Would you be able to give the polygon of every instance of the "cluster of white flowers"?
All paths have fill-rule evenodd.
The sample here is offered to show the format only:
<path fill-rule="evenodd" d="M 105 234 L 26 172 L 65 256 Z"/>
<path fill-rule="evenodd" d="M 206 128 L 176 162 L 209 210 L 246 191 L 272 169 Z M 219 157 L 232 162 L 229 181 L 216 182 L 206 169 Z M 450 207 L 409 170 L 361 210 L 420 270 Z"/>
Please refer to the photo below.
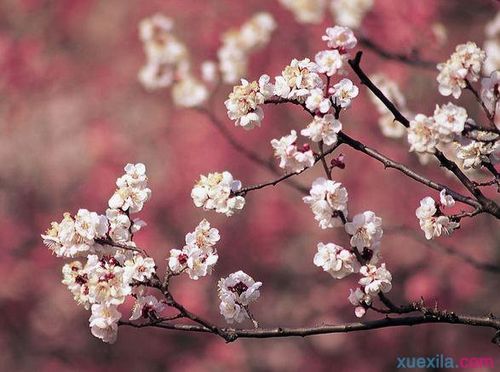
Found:
<path fill-rule="evenodd" d="M 429 117 L 422 114 L 417 114 L 414 119 L 410 121 L 410 125 L 407 131 L 407 138 L 410 145 L 410 151 L 413 151 L 420 155 L 434 153 L 438 144 L 446 144 L 460 139 L 460 136 L 464 129 L 468 117 L 465 109 L 450 102 L 441 106 L 437 105 L 433 116 Z"/>
<path fill-rule="evenodd" d="M 424 231 L 426 239 L 430 240 L 443 234 L 450 234 L 459 227 L 459 223 L 452 220 L 448 217 L 442 214 L 441 208 L 454 206 L 455 202 L 452 196 L 447 194 L 444 188 L 440 193 L 440 203 L 437 205 L 435 201 L 432 197 L 426 197 L 420 201 L 420 205 L 416 210 L 416 215 L 419 220 L 421 229 Z"/>
<path fill-rule="evenodd" d="M 483 45 L 483 49 L 486 53 L 487 57 L 484 63 L 483 70 L 486 74 L 488 74 L 500 69 L 500 10 L 496 15 L 494 19 L 486 25 L 485 30 L 486 37 Z"/>
<path fill-rule="evenodd" d="M 336 23 L 343 26 L 347 26 L 351 28 L 358 28 L 367 12 L 373 7 L 373 0 L 278 0 L 284 7 L 293 13 L 297 22 L 308 24 L 317 24 L 322 22 L 325 14 L 325 10 L 329 7 Z"/>
<path fill-rule="evenodd" d="M 349 27 L 355 29 L 359 28 L 366 14 L 372 9 L 375 0 L 332 0 L 330 4 L 330 8 L 336 23 L 340 25 Z"/>
<path fill-rule="evenodd" d="M 337 141 L 337 135 L 342 129 L 342 125 L 340 121 L 336 119 L 333 114 L 329 114 L 322 116 L 315 116 L 312 122 L 310 122 L 306 128 L 301 130 L 301 134 L 306 137 L 310 138 L 312 141 L 317 142 L 323 141 L 324 144 L 329 145 L 334 145 Z"/>
<path fill-rule="evenodd" d="M 139 35 L 144 45 L 144 49 L 146 57 L 146 63 L 141 69 L 138 74 L 138 78 L 141 84 L 148 90 L 155 90 L 170 87 L 173 83 L 172 96 L 175 104 L 185 107 L 193 107 L 198 106 L 205 102 L 208 97 L 208 90 L 206 86 L 191 74 L 189 57 L 187 49 L 185 45 L 177 39 L 173 33 L 173 21 L 169 18 L 161 14 L 156 14 L 139 22 Z"/>
<path fill-rule="evenodd" d="M 246 319 L 252 319 L 248 309 L 248 306 L 259 298 L 260 294 L 259 288 L 262 286 L 262 282 L 256 282 L 248 275 L 242 271 L 238 271 L 231 274 L 226 278 L 220 279 L 218 283 L 218 292 L 220 300 L 220 311 L 227 322 L 231 324 L 235 322 L 240 323 Z"/>
<path fill-rule="evenodd" d="M 242 127 L 247 130 L 253 129 L 255 126 L 259 126 L 264 116 L 263 110 L 259 105 L 263 104 L 266 97 L 261 91 L 261 86 L 260 82 L 265 80 L 264 75 L 258 82 L 254 81 L 250 83 L 242 78 L 241 85 L 234 87 L 225 103 L 227 110 L 228 116 L 231 120 L 235 120 L 236 125 Z"/>
<path fill-rule="evenodd" d="M 380 128 L 384 136 L 391 138 L 400 138 L 404 136 L 406 132 L 405 128 L 398 122 L 394 119 L 394 115 L 390 112 L 380 99 L 370 92 L 369 97 L 371 101 L 376 107 L 377 110 L 380 115 L 378 122 Z M 397 108 L 401 112 L 406 116 L 410 115 L 407 108 L 406 100 L 396 83 L 385 75 L 380 73 L 381 74 L 375 74 L 370 76 L 370 79 Z"/>
<path fill-rule="evenodd" d="M 317 267 L 322 267 L 324 271 L 329 273 L 334 278 L 341 279 L 352 273 L 358 272 L 360 266 L 354 254 L 350 251 L 332 243 L 325 244 L 321 242 L 317 244 L 318 251 L 314 257 L 313 262 Z"/>
<path fill-rule="evenodd" d="M 317 243 L 317 252 L 313 259 L 314 265 L 320 267 L 334 278 L 341 279 L 353 273 L 358 273 L 362 275 L 358 283 L 360 287 L 350 293 L 349 300 L 355 307 L 356 316 L 361 317 L 365 314 L 366 310 L 371 304 L 373 296 L 380 292 L 387 293 L 391 288 L 391 275 L 383 262 L 380 267 L 375 266 L 381 258 L 380 251 L 380 242 L 383 235 L 382 224 L 382 219 L 372 211 L 368 211 L 355 215 L 352 221 L 347 220 L 348 212 L 347 208 L 348 192 L 340 183 L 322 178 L 318 178 L 313 182 L 310 195 L 303 198 L 303 202 L 310 205 L 316 220 L 323 229 L 340 226 L 344 226 L 345 232 L 351 236 L 349 250 L 333 243 Z"/>
<path fill-rule="evenodd" d="M 299 172 L 305 168 L 313 166 L 315 162 L 315 158 L 313 153 L 308 144 L 304 144 L 302 148 L 299 149 L 296 144 L 297 138 L 296 130 L 292 130 L 290 135 L 285 136 L 278 140 L 274 138 L 271 142 L 272 148 L 273 146 L 275 156 L 280 159 L 279 167 L 288 172 Z"/>
<path fill-rule="evenodd" d="M 441 63 L 437 65 L 439 72 L 437 79 L 439 86 L 439 92 L 444 96 L 452 95 L 456 100 L 460 97 L 462 89 L 466 87 L 466 80 L 473 82 L 478 80 L 486 57 L 485 52 L 478 47 L 474 42 L 468 42 L 465 44 L 461 44 L 456 47 L 455 51 L 445 63 Z"/>
<path fill-rule="evenodd" d="M 237 82 L 239 79 L 246 75 L 249 54 L 252 52 L 262 48 L 269 43 L 271 35 L 276 27 L 276 23 L 271 14 L 262 12 L 255 15 L 238 29 L 230 30 L 223 34 L 222 39 L 223 45 L 218 51 L 219 65 L 223 82 L 230 84 Z"/>
<path fill-rule="evenodd" d="M 237 210 L 241 210 L 245 206 L 245 201 L 244 197 L 234 195 L 235 192 L 241 190 L 242 186 L 240 181 L 234 179 L 230 172 L 225 171 L 221 173 L 210 173 L 206 176 L 202 175 L 193 188 L 191 194 L 195 206 L 202 207 L 206 210 L 213 210 L 219 213 L 225 214 L 227 216 L 232 216 Z"/>
<path fill-rule="evenodd" d="M 352 221 L 345 224 L 345 229 L 348 234 L 351 235 L 350 244 L 354 247 L 361 251 L 365 248 L 373 247 L 378 245 L 383 234 L 382 226 L 382 219 L 376 216 L 374 212 L 370 211 L 366 211 L 362 213 L 355 215 Z"/>
<path fill-rule="evenodd" d="M 348 197 L 348 193 L 345 187 L 340 183 L 320 177 L 315 180 L 312 184 L 310 195 L 303 198 L 304 203 L 309 204 L 316 220 L 322 229 L 337 227 L 342 225 L 342 221 L 340 213 L 342 213 L 344 218 L 347 218 L 348 212 L 347 207 Z"/>
<path fill-rule="evenodd" d="M 326 0 L 279 0 L 280 3 L 287 9 L 293 13 L 295 18 L 297 22 L 302 23 L 309 23 L 316 24 L 321 23 L 324 17 L 324 13 L 326 6 Z"/>
<path fill-rule="evenodd" d="M 494 142 L 485 142 L 472 140 L 467 144 L 461 144 L 457 146 L 457 155 L 458 159 L 462 160 L 462 165 L 464 169 L 479 168 L 485 163 L 490 163 L 494 164 L 498 162 L 500 149 L 500 141 L 498 140 Z"/>
<path fill-rule="evenodd" d="M 214 266 L 219 259 L 214 246 L 220 239 L 219 231 L 215 228 L 211 228 L 209 222 L 204 219 L 199 223 L 194 232 L 188 233 L 185 238 L 186 244 L 182 250 L 174 249 L 170 250 L 170 256 L 168 263 L 170 269 L 172 273 L 177 274 L 184 272 L 188 274 L 190 278 L 196 280 L 211 273 Z"/>
<path fill-rule="evenodd" d="M 105 216 L 81 208 L 75 216 L 65 213 L 61 223 L 52 222 L 51 227 L 42 237 L 46 245 L 59 257 L 80 258 L 63 266 L 63 282 L 73 295 L 76 302 L 91 310 L 92 314 L 89 321 L 92 334 L 106 342 L 113 343 L 117 338 L 118 320 L 122 317 L 117 307 L 123 303 L 128 295 L 134 295 L 139 302 L 142 295 L 133 292 L 133 287 L 150 280 L 155 272 L 156 267 L 153 259 L 145 256 L 133 243 L 133 234 L 141 229 L 146 224 L 138 219 L 130 220 L 130 214 L 139 212 L 150 196 L 151 191 L 147 186 L 146 168 L 142 163 L 125 165 L 125 174 L 117 179 L 116 184 L 118 188 L 110 200 Z"/>
<path fill-rule="evenodd" d="M 280 75 L 275 77 L 273 83 L 269 75 L 262 75 L 258 81 L 249 82 L 243 79 L 240 85 L 234 87 L 225 103 L 228 116 L 236 125 L 248 130 L 260 126 L 264 116 L 261 106 L 267 102 L 293 101 L 302 105 L 314 115 L 313 120 L 300 133 L 314 142 L 319 142 L 329 145 L 334 145 L 337 141 L 337 135 L 342 129 L 342 124 L 335 116 L 331 110 L 337 112 L 342 109 L 346 109 L 351 105 L 352 99 L 358 95 L 359 89 L 349 79 L 343 78 L 335 84 L 330 85 L 332 76 L 342 71 L 348 57 L 347 51 L 355 47 L 357 41 L 350 28 L 339 26 L 327 28 L 323 38 L 329 49 L 317 53 L 314 62 L 307 58 L 301 60 L 293 59 L 289 65 L 285 67 Z M 315 161 L 314 154 L 307 143 L 301 149 L 296 146 L 297 136 L 296 130 L 292 130 L 290 134 L 271 141 L 275 156 L 280 159 L 280 167 L 290 172 L 297 172 L 313 165 Z M 326 78 L 328 86 L 325 86 L 322 76 Z"/>

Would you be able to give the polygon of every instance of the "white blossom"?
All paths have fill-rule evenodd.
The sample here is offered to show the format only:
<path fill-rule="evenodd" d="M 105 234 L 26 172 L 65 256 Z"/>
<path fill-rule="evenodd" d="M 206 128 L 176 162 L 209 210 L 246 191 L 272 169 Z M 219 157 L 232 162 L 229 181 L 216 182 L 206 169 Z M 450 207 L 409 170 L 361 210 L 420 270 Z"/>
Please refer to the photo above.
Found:
<path fill-rule="evenodd" d="M 253 16 L 238 29 L 231 29 L 224 33 L 222 37 L 222 45 L 217 53 L 222 79 L 224 83 L 233 84 L 246 75 L 248 64 L 248 60 L 250 53 L 262 48 L 269 43 L 272 33 L 276 28 L 276 22 L 270 13 L 264 12 L 260 12 Z"/>
<path fill-rule="evenodd" d="M 145 168 L 144 164 L 140 163 L 134 165 L 129 163 L 125 167 L 124 169 L 126 173 L 124 175 L 117 179 L 116 184 L 118 188 L 110 199 L 108 204 L 111 209 L 121 209 L 130 213 L 136 213 L 142 210 L 144 203 L 151 197 L 151 190 L 147 186 L 146 168 Z"/>
<path fill-rule="evenodd" d="M 98 247 L 94 239 L 105 237 L 108 230 L 108 223 L 106 217 L 81 208 L 73 218 L 69 213 L 64 213 L 63 219 L 60 223 L 52 222 L 50 227 L 45 234 L 41 235 L 45 245 L 55 253 L 59 257 L 73 257 L 92 251 Z"/>
<path fill-rule="evenodd" d="M 331 103 L 328 97 L 324 97 L 323 89 L 316 88 L 311 90 L 309 95 L 306 100 L 306 108 L 313 112 L 318 111 L 323 114 L 329 112 L 331 105 Z"/>
<path fill-rule="evenodd" d="M 370 295 L 366 294 L 363 290 L 358 287 L 354 291 L 350 288 L 350 294 L 348 297 L 348 299 L 352 305 L 356 307 L 355 310 L 355 315 L 359 318 L 363 317 L 367 311 L 365 307 L 371 305 L 372 299 Z"/>
<path fill-rule="evenodd" d="M 155 272 L 155 263 L 153 259 L 149 257 L 145 258 L 140 255 L 135 255 L 134 257 L 124 262 L 125 268 L 125 274 L 131 279 L 141 282 L 145 281 L 150 278 Z"/>
<path fill-rule="evenodd" d="M 419 153 L 434 153 L 438 142 L 438 136 L 435 127 L 434 119 L 421 114 L 417 114 L 414 119 L 410 121 L 410 125 L 407 131 L 408 133 L 408 141 L 410 145 L 410 150 Z"/>
<path fill-rule="evenodd" d="M 206 176 L 202 175 L 193 188 L 191 194 L 194 204 L 198 207 L 202 207 L 206 210 L 214 210 L 218 213 L 222 213 L 229 217 L 233 215 L 237 210 L 241 210 L 245 204 L 245 199 L 241 196 L 234 196 L 233 194 L 241 189 L 241 182 L 234 179 L 230 172 L 225 171 L 221 173 L 210 173 Z"/>
<path fill-rule="evenodd" d="M 350 244 L 360 250 L 366 247 L 368 248 L 379 241 L 383 235 L 382 224 L 382 219 L 376 216 L 374 212 L 370 211 L 366 211 L 362 213 L 354 216 L 352 222 L 347 222 L 345 225 L 346 232 L 351 235 Z"/>
<path fill-rule="evenodd" d="M 461 90 L 466 87 L 466 79 L 472 82 L 477 81 L 485 59 L 486 55 L 474 42 L 468 42 L 464 44 L 457 45 L 455 51 L 446 62 L 437 65 L 439 72 L 437 79 L 439 86 L 439 93 L 445 96 L 453 95 L 457 100 L 461 94 Z"/>
<path fill-rule="evenodd" d="M 211 228 L 210 224 L 207 220 L 203 219 L 198 225 L 193 232 L 188 233 L 185 238 L 186 245 L 191 246 L 195 246 L 203 251 L 207 251 L 211 250 L 214 245 L 220 240 L 220 235 L 218 229 L 214 228 Z"/>
<path fill-rule="evenodd" d="M 303 198 L 305 203 L 310 205 L 312 212 L 314 213 L 315 219 L 319 224 L 322 229 L 330 228 L 343 225 L 339 213 L 340 211 L 346 218 L 348 214 L 347 206 L 348 198 L 348 193 L 346 188 L 342 187 L 341 183 L 330 180 L 320 177 L 315 180 L 312 184 L 310 195 Z"/>
<path fill-rule="evenodd" d="M 262 282 L 256 282 L 248 275 L 242 271 L 238 271 L 229 275 L 228 277 L 220 279 L 218 283 L 218 293 L 221 301 L 220 308 L 221 313 L 225 318 L 228 323 L 238 322 L 239 323 L 250 316 L 249 315 L 245 308 L 259 298 L 260 294 L 259 288 L 262 286 Z"/>
<path fill-rule="evenodd" d="M 295 130 L 292 130 L 290 134 L 279 139 L 280 140 L 274 139 L 271 142 L 274 152 L 275 157 L 280 159 L 279 167 L 289 172 L 298 172 L 304 169 L 304 168 L 313 166 L 315 162 L 314 154 L 307 146 L 303 149 L 298 149 L 296 144 L 297 138 L 297 134 Z"/>
<path fill-rule="evenodd" d="M 389 292 L 392 288 L 392 277 L 391 273 L 387 270 L 383 262 L 379 268 L 373 265 L 366 265 L 361 267 L 359 273 L 364 276 L 359 280 L 359 284 L 364 287 L 364 292 L 369 295 L 372 296 L 376 295 L 381 292 L 385 293 Z"/>
<path fill-rule="evenodd" d="M 340 51 L 336 50 L 327 50 L 318 52 L 315 56 L 315 61 L 318 67 L 318 73 L 324 73 L 330 77 L 334 75 L 343 68 L 345 61 L 345 57 L 338 52 Z"/>
<path fill-rule="evenodd" d="M 264 115 L 262 109 L 258 106 L 264 103 L 265 97 L 260 91 L 258 82 L 254 81 L 250 83 L 242 78 L 241 85 L 234 87 L 232 93 L 230 93 L 229 98 L 224 102 L 227 109 L 227 113 L 229 118 L 236 121 L 236 126 L 240 126 L 247 130 L 252 129 L 260 125 Z"/>
<path fill-rule="evenodd" d="M 365 14 L 369 12 L 373 6 L 374 0 L 331 0 L 330 4 L 330 8 L 333 15 L 335 19 L 336 23 L 342 26 L 346 26 L 354 29 L 360 26 L 365 15 Z"/>
<path fill-rule="evenodd" d="M 139 70 L 138 75 L 138 79 L 141 84 L 148 90 L 157 90 L 163 88 L 169 87 L 173 83 L 174 79 L 174 70 L 170 65 L 165 63 L 161 63 L 157 61 L 149 61 Z"/>
<path fill-rule="evenodd" d="M 209 95 L 208 90 L 205 85 L 198 80 L 192 76 L 188 75 L 175 83 L 172 88 L 172 95 L 174 103 L 179 106 L 188 108 L 201 106 L 207 100 Z"/>
<path fill-rule="evenodd" d="M 277 76 L 275 79 L 275 95 L 287 99 L 294 99 L 304 103 L 311 90 L 318 88 L 323 89 L 323 82 L 317 72 L 317 65 L 307 58 L 302 60 L 293 59 L 289 65 L 283 70 L 281 76 Z"/>
<path fill-rule="evenodd" d="M 435 201 L 430 197 L 426 197 L 420 201 L 420 205 L 416 211 L 416 215 L 419 220 L 420 227 L 424 231 L 426 239 L 430 240 L 435 237 L 440 237 L 443 233 L 450 234 L 455 229 L 459 227 L 459 224 L 449 219 L 449 217 L 442 215 L 438 215 Z"/>
<path fill-rule="evenodd" d="M 498 141 L 493 143 L 489 142 L 487 143 L 476 141 L 472 141 L 467 145 L 459 145 L 457 152 L 457 157 L 463 161 L 463 166 L 465 169 L 476 168 L 480 168 L 482 165 L 482 163 L 490 163 L 491 161 L 490 156 L 499 148 Z"/>
<path fill-rule="evenodd" d="M 132 314 L 129 320 L 136 320 L 140 318 L 147 318 L 151 316 L 155 317 L 165 309 L 167 305 L 164 301 L 160 301 L 155 297 L 151 295 L 145 296 L 138 296 L 132 309 Z"/>
<path fill-rule="evenodd" d="M 333 86 L 333 95 L 335 104 L 343 108 L 349 107 L 353 98 L 354 98 L 358 95 L 359 91 L 358 87 L 353 84 L 351 80 L 344 78 L 338 83 Z"/>
<path fill-rule="evenodd" d="M 212 61 L 207 60 L 202 63 L 200 68 L 201 72 L 201 76 L 203 81 L 209 84 L 215 84 L 218 80 L 218 67 L 216 63 Z"/>
<path fill-rule="evenodd" d="M 100 338 L 104 342 L 112 344 L 116 341 L 118 329 L 118 322 L 121 317 L 121 313 L 117 310 L 116 306 L 111 306 L 98 304 L 94 304 L 91 309 L 92 313 L 91 317 L 89 319 L 89 324 L 92 333 L 95 337 Z"/>
<path fill-rule="evenodd" d="M 352 273 L 358 272 L 359 267 L 355 255 L 351 252 L 339 246 L 332 243 L 324 244 L 320 242 L 317 246 L 318 251 L 315 255 L 313 261 L 316 266 L 323 268 L 324 271 L 329 273 L 333 277 L 337 279 L 341 279 Z"/>
<path fill-rule="evenodd" d="M 453 135 L 460 135 L 464 129 L 467 118 L 467 113 L 464 108 L 457 106 L 452 103 L 448 103 L 441 106 L 437 105 L 433 116 L 436 128 L 441 142 L 446 143 L 453 141 Z"/>
<path fill-rule="evenodd" d="M 326 5 L 327 0 L 278 0 L 282 5 L 293 13 L 297 22 L 301 23 L 310 24 L 316 24 L 321 22 L 324 16 L 324 12 Z"/>
<path fill-rule="evenodd" d="M 335 49 L 339 49 L 343 51 L 354 48 L 357 44 L 357 40 L 352 31 L 349 27 L 341 26 L 337 26 L 326 28 L 326 35 L 322 36 L 322 40 L 326 41 L 329 48 Z"/>
<path fill-rule="evenodd" d="M 323 116 L 315 116 L 312 122 L 308 124 L 307 128 L 301 130 L 301 134 L 309 138 L 315 142 L 323 141 L 327 145 L 334 145 L 337 141 L 337 135 L 342 129 L 342 125 L 340 121 L 336 119 L 333 114 L 328 114 Z"/>
<path fill-rule="evenodd" d="M 442 189 L 440 193 L 440 202 L 443 206 L 447 207 L 451 207 L 455 204 L 455 200 L 454 199 L 451 195 L 447 194 L 446 189 Z"/>

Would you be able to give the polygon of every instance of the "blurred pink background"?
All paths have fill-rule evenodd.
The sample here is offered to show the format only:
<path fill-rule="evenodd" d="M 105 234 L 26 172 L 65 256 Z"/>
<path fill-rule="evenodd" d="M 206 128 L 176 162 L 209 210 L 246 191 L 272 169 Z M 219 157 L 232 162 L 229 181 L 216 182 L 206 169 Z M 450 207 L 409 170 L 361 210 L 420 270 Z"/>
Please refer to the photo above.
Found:
<path fill-rule="evenodd" d="M 241 268 L 263 284 L 260 300 L 252 308 L 262 326 L 296 326 L 357 321 L 346 297 L 356 278 L 334 280 L 311 263 L 318 241 L 349 244 L 341 230 L 320 231 L 309 208 L 301 202 L 302 195 L 284 184 L 248 195 L 245 210 L 231 219 L 195 208 L 190 197 L 191 187 L 200 174 L 227 169 L 246 186 L 276 178 L 235 151 L 201 113 L 174 107 L 168 90 L 148 94 L 135 78 L 145 59 L 136 26 L 141 19 L 159 11 L 175 20 L 175 34 L 187 44 L 195 63 L 215 58 L 222 31 L 239 26 L 257 11 L 269 11 L 279 23 L 269 46 L 251 56 L 249 80 L 266 73 L 273 76 L 293 58 L 311 57 L 322 48 L 321 33 L 333 22 L 328 13 L 322 25 L 301 25 L 276 1 L 193 1 L 0 0 L 0 234 L 0 370 L 81 370 L 98 371 L 131 370 L 240 371 L 257 370 L 373 371 L 395 369 L 397 356 L 498 356 L 498 348 L 490 343 L 493 331 L 448 325 L 433 325 L 301 338 L 244 340 L 227 345 L 218 337 L 151 329 L 120 328 L 117 343 L 110 346 L 91 336 L 88 326 L 89 313 L 76 305 L 69 292 L 60 282 L 63 261 L 51 255 L 38 236 L 65 211 L 76 212 L 79 207 L 102 213 L 126 162 L 145 162 L 153 194 L 140 216 L 149 225 L 137 235 L 137 244 L 148 249 L 163 272 L 169 250 L 181 246 L 185 235 L 204 217 L 221 231 L 220 259 L 212 276 L 194 282 L 182 276 L 173 282 L 175 295 L 190 309 L 222 325 L 216 292 L 217 279 Z M 500 313 L 498 293 L 499 275 L 482 271 L 426 245 L 412 235 L 392 234 L 389 229 L 408 225 L 422 238 L 414 212 L 421 198 L 438 194 L 344 147 L 347 169 L 334 171 L 334 178 L 344 183 L 349 190 L 351 215 L 371 209 L 384 219 L 383 256 L 394 277 L 391 297 L 400 303 L 425 297 L 426 303 L 459 312 L 477 314 Z M 491 20 L 499 8 L 496 1 L 375 0 L 376 4 L 361 29 L 373 40 L 391 50 L 407 53 L 417 48 L 426 59 L 445 61 L 457 43 L 472 40 L 482 45 L 485 23 Z M 363 86 L 360 95 L 343 118 L 345 132 L 427 175 L 462 190 L 460 186 L 442 172 L 421 166 L 403 141 L 383 138 L 377 124 L 378 115 Z M 262 127 L 247 133 L 227 119 L 223 103 L 231 87 L 221 86 L 212 108 L 235 137 L 267 159 L 272 155 L 269 141 L 304 126 L 308 120 L 298 107 L 267 107 Z M 449 101 L 437 93 L 436 73 L 387 61 L 366 50 L 362 64 L 369 73 L 383 72 L 398 82 L 413 112 L 432 113 L 435 104 Z M 500 264 L 498 223 L 490 216 L 468 219 L 452 237 L 439 238 L 439 243 L 474 257 L 477 261 Z M 431 24 L 444 23 L 449 39 L 441 48 L 432 40 Z M 306 187 L 323 172 L 320 166 L 297 179 Z M 469 95 L 460 100 L 473 118 L 481 114 Z"/>

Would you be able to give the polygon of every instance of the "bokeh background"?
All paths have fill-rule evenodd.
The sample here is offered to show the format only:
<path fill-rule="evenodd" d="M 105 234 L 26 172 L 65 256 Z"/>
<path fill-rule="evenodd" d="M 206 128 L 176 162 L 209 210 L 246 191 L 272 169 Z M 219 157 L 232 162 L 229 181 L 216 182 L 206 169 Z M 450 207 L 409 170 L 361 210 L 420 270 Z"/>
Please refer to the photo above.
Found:
<path fill-rule="evenodd" d="M 218 309 L 216 280 L 240 268 L 264 283 L 261 299 L 252 309 L 262 326 L 295 326 L 354 321 L 353 307 L 347 302 L 348 290 L 355 285 L 355 277 L 336 281 L 311 263 L 318 241 L 349 244 L 341 230 L 321 231 L 297 191 L 284 184 L 248 196 L 244 212 L 229 218 L 195 208 L 190 197 L 191 187 L 200 174 L 228 169 L 247 186 L 276 177 L 233 149 L 205 115 L 173 106 L 168 90 L 151 93 L 142 88 L 135 77 L 145 59 L 136 26 L 141 19 L 159 11 L 175 20 L 175 34 L 188 45 L 194 64 L 216 57 L 222 31 L 239 26 L 257 11 L 269 11 L 279 23 L 269 46 L 251 56 L 248 78 L 255 79 L 263 73 L 275 75 L 293 58 L 313 57 L 323 46 L 320 35 L 333 21 L 328 14 L 320 25 L 302 25 L 276 1 L 192 0 L 108 1 L 86 0 L 0 0 L 0 290 L 0 371 L 118 370 L 255 371 L 279 370 L 360 371 L 392 370 L 396 365 L 396 357 L 443 354 L 451 356 L 492 356 L 498 358 L 498 348 L 489 342 L 493 331 L 458 326 L 434 325 L 294 339 L 240 340 L 229 345 L 214 336 L 171 332 L 165 330 L 120 328 L 117 344 L 108 345 L 93 337 L 88 330 L 88 312 L 74 304 L 71 295 L 60 282 L 62 261 L 51 255 L 38 236 L 65 211 L 75 212 L 81 207 L 102 213 L 126 162 L 145 162 L 154 196 L 140 215 L 149 225 L 136 236 L 138 245 L 147 248 L 163 271 L 169 250 L 181 246 L 185 235 L 204 217 L 221 231 L 220 260 L 213 275 L 195 282 L 183 277 L 173 281 L 173 292 L 189 308 L 223 325 Z M 349 190 L 351 215 L 371 209 L 384 219 L 383 256 L 395 279 L 391 296 L 399 303 L 424 297 L 427 304 L 468 314 L 500 313 L 499 273 L 481 270 L 457 256 L 442 253 L 447 248 L 469 255 L 479 262 L 500 265 L 499 224 L 487 215 L 464 221 L 461 230 L 430 245 L 424 242 L 414 212 L 421 198 L 438 194 L 344 147 L 347 169 L 333 173 Z M 417 49 L 425 59 L 445 61 L 456 44 L 470 40 L 483 44 L 485 23 L 493 19 L 499 8 L 497 1 L 375 0 L 375 6 L 362 24 L 363 33 L 387 49 L 407 53 Z M 361 94 L 342 120 L 347 133 L 423 173 L 463 190 L 451 177 L 423 165 L 409 151 L 405 141 L 384 138 L 377 125 L 378 114 L 361 86 Z M 269 141 L 306 125 L 308 118 L 296 107 L 268 107 L 262 128 L 245 133 L 226 117 L 223 102 L 232 87 L 220 86 L 210 108 L 239 141 L 265 158 L 272 157 Z M 363 63 L 369 73 L 384 72 L 399 84 L 412 111 L 432 114 L 435 104 L 448 102 L 437 93 L 436 72 L 411 67 L 382 59 L 367 50 Z M 460 100 L 473 118 L 482 115 L 471 97 L 466 95 Z M 447 40 L 439 44 L 431 29 L 438 22 L 447 29 Z M 307 187 L 322 171 L 319 167 L 302 175 L 298 181 Z"/>

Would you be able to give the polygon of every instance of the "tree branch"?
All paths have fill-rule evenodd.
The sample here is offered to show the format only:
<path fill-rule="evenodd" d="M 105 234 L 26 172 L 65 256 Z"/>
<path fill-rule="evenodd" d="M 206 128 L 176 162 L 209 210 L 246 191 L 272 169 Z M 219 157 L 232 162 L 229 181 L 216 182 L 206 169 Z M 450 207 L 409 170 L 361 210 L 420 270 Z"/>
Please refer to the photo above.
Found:
<path fill-rule="evenodd" d="M 436 149 L 434 155 L 439 161 L 441 165 L 452 172 L 460 181 L 476 198 L 481 205 L 484 211 L 500 219 L 500 208 L 494 201 L 487 198 L 483 195 L 481 191 L 460 169 L 455 163 L 447 158 L 440 150 Z M 378 97 L 391 112 L 394 116 L 396 120 L 406 127 L 409 127 L 410 122 L 383 93 L 377 88 L 360 67 L 360 63 L 362 55 L 360 50 L 356 55 L 354 59 L 349 60 L 348 62 L 352 69 L 360 79 L 362 84 L 363 84 Z"/>
<path fill-rule="evenodd" d="M 325 325 L 310 327 L 291 328 L 281 327 L 276 328 L 242 329 L 219 328 L 215 331 L 202 325 L 194 325 L 165 323 L 153 323 L 151 322 L 139 324 L 128 321 L 120 321 L 119 325 L 129 326 L 137 328 L 150 327 L 155 327 L 180 331 L 211 333 L 217 334 L 223 338 L 228 342 L 232 342 L 239 338 L 271 338 L 294 337 L 303 337 L 324 334 L 345 333 L 394 327 L 407 326 L 436 323 L 459 324 L 480 327 L 492 328 L 496 330 L 500 330 L 500 320 L 496 319 L 493 315 L 483 316 L 458 315 L 452 312 L 440 311 L 437 312 L 431 311 L 429 313 L 417 316 L 399 317 L 386 317 L 381 319 L 369 321 L 348 323 L 335 325 Z M 497 337 L 492 341 L 499 345 Z M 231 335 L 227 338 L 220 335 Z"/>

